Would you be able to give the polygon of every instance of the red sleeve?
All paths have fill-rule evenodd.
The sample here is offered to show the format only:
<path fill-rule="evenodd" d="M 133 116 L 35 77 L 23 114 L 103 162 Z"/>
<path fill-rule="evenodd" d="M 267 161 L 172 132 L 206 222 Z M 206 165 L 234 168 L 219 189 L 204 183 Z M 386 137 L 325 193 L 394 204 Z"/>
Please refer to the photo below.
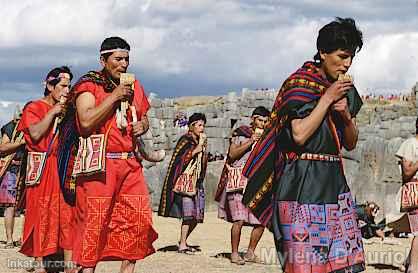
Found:
<path fill-rule="evenodd" d="M 149 101 L 148 100 L 146 96 L 143 88 L 141 84 L 136 79 L 134 88 L 135 88 L 134 102 L 137 112 L 138 119 L 143 116 L 147 113 L 150 107 Z"/>
<path fill-rule="evenodd" d="M 25 135 L 30 133 L 29 132 L 28 130 L 30 125 L 35 124 L 41 121 L 43 117 L 41 114 L 42 113 L 38 108 L 36 103 L 32 102 L 25 107 L 22 114 L 21 121 L 19 122 L 18 131 L 22 131 Z"/>
<path fill-rule="evenodd" d="M 74 87 L 74 98 L 77 98 L 77 96 L 85 92 L 88 92 L 93 94 L 94 96 L 95 94 L 96 88 L 96 84 L 95 84 L 92 82 L 84 82 L 80 84 L 79 84 Z"/>

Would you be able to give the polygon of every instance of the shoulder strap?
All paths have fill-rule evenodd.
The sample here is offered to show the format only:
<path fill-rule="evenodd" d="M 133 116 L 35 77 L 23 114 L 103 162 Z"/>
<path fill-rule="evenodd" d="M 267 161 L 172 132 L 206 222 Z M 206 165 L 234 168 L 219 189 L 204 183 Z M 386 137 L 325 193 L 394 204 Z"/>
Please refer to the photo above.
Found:
<path fill-rule="evenodd" d="M 16 135 L 18 126 L 20 122 L 20 119 L 16 124 L 13 130 L 12 136 L 11 137 L 10 142 L 14 142 L 13 141 Z"/>
<path fill-rule="evenodd" d="M 344 170 L 342 152 L 341 144 L 338 135 L 337 131 L 336 126 L 330 114 L 329 113 L 327 119 L 330 129 L 331 129 L 332 137 L 333 137 L 337 147 L 338 155 L 340 159 L 340 163 L 342 170 Z"/>
<path fill-rule="evenodd" d="M 105 144 L 106 142 L 107 144 L 108 135 L 112 126 L 112 122 L 111 120 L 110 124 L 106 130 L 104 137 Z"/>
<path fill-rule="evenodd" d="M 47 152 L 46 156 L 48 157 L 50 154 L 52 149 L 52 145 L 56 138 L 58 134 L 56 133 L 54 133 L 53 136 L 48 145 Z"/>

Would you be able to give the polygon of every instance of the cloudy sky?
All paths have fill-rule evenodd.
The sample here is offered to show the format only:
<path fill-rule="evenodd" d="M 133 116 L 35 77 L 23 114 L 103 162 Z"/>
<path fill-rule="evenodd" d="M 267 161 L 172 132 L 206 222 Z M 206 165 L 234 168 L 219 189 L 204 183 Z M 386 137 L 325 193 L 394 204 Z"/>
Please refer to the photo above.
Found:
<path fill-rule="evenodd" d="M 124 37 L 131 45 L 131 69 L 142 82 L 148 92 L 154 92 L 163 97 L 194 95 L 224 94 L 232 90 L 238 91 L 245 87 L 254 88 L 279 87 L 284 79 L 305 61 L 311 59 L 316 52 L 315 43 L 318 29 L 336 16 L 355 18 L 364 35 L 364 48 L 356 57 L 351 71 L 360 92 L 365 93 L 369 90 L 376 90 L 380 92 L 403 91 L 409 90 L 418 79 L 418 0 L 403 0 L 395 2 L 391 0 L 245 0 L 241 1 L 227 0 L 94 0 L 22 0 L 18 1 L 0 0 L 1 7 L 0 50 L 0 100 L 23 101 L 39 97 L 42 93 L 42 81 L 50 68 L 65 64 L 70 65 L 77 77 L 89 70 L 98 69 L 98 47 L 105 37 L 116 35 Z"/>

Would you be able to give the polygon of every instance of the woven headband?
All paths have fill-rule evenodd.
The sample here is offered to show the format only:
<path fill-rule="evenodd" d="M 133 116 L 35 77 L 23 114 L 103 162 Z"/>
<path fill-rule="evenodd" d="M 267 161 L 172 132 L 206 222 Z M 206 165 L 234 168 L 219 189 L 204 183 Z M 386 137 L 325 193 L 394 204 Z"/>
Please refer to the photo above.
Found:
<path fill-rule="evenodd" d="M 130 51 L 126 49 L 116 48 L 115 49 L 111 49 L 105 50 L 100 51 L 101 56 L 102 55 L 108 53 L 116 52 L 117 51 L 128 52 Z"/>
<path fill-rule="evenodd" d="M 70 81 L 70 75 L 68 73 L 62 72 L 64 73 L 60 73 L 57 77 L 51 76 L 46 79 L 44 83 L 47 84 L 45 83 L 49 83 L 54 80 L 58 80 L 56 79 L 61 80 L 63 78 L 69 79 Z"/>

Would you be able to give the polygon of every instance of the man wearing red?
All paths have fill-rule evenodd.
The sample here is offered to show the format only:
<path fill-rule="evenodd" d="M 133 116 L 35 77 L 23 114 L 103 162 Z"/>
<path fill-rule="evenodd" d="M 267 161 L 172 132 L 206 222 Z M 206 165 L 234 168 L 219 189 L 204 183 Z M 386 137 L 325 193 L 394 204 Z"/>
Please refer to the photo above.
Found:
<path fill-rule="evenodd" d="M 26 206 L 25 221 L 20 252 L 28 256 L 35 257 L 36 263 L 35 273 L 47 273 L 42 263 L 44 257 L 56 253 L 64 248 L 64 258 L 67 262 L 71 261 L 71 252 L 73 239 L 72 230 L 73 208 L 65 202 L 60 187 L 57 168 L 57 132 L 54 128 L 54 121 L 65 112 L 65 105 L 60 101 L 68 96 L 72 74 L 67 66 L 55 68 L 48 73 L 46 80 L 46 86 L 43 98 L 29 103 L 24 109 L 18 130 L 23 132 L 29 154 L 36 153 L 45 155 L 44 164 L 40 163 L 40 178 L 34 181 L 31 185 L 26 187 Z M 34 172 L 30 171 L 27 175 L 26 182 L 31 177 Z M 28 163 L 30 167 L 33 163 L 28 155 Z M 67 268 L 65 272 L 71 272 L 71 268 Z"/>
<path fill-rule="evenodd" d="M 78 178 L 76 190 L 76 225 L 77 231 L 74 243 L 74 261 L 83 267 L 83 273 L 93 273 L 98 261 L 118 260 L 122 261 L 120 273 L 134 272 L 135 261 L 146 257 L 155 251 L 152 244 L 158 237 L 152 226 L 152 218 L 149 195 L 143 174 L 142 165 L 135 157 L 134 153 L 137 143 L 136 139 L 147 131 L 149 126 L 146 114 L 149 108 L 149 104 L 141 85 L 136 79 L 133 87 L 120 82 L 121 74 L 126 72 L 129 65 L 129 44 L 120 37 L 110 37 L 103 41 L 100 51 L 100 62 L 103 68 L 100 72 L 91 71 L 82 77 L 74 86 L 77 115 L 77 125 L 80 133 L 84 138 L 95 134 L 105 134 L 105 165 L 106 171 L 98 174 Z M 128 126 L 121 127 L 117 116 L 123 101 L 128 101 L 130 105 L 136 108 L 128 108 L 127 115 Z M 132 111 L 135 111 L 139 121 L 133 122 Z"/>

